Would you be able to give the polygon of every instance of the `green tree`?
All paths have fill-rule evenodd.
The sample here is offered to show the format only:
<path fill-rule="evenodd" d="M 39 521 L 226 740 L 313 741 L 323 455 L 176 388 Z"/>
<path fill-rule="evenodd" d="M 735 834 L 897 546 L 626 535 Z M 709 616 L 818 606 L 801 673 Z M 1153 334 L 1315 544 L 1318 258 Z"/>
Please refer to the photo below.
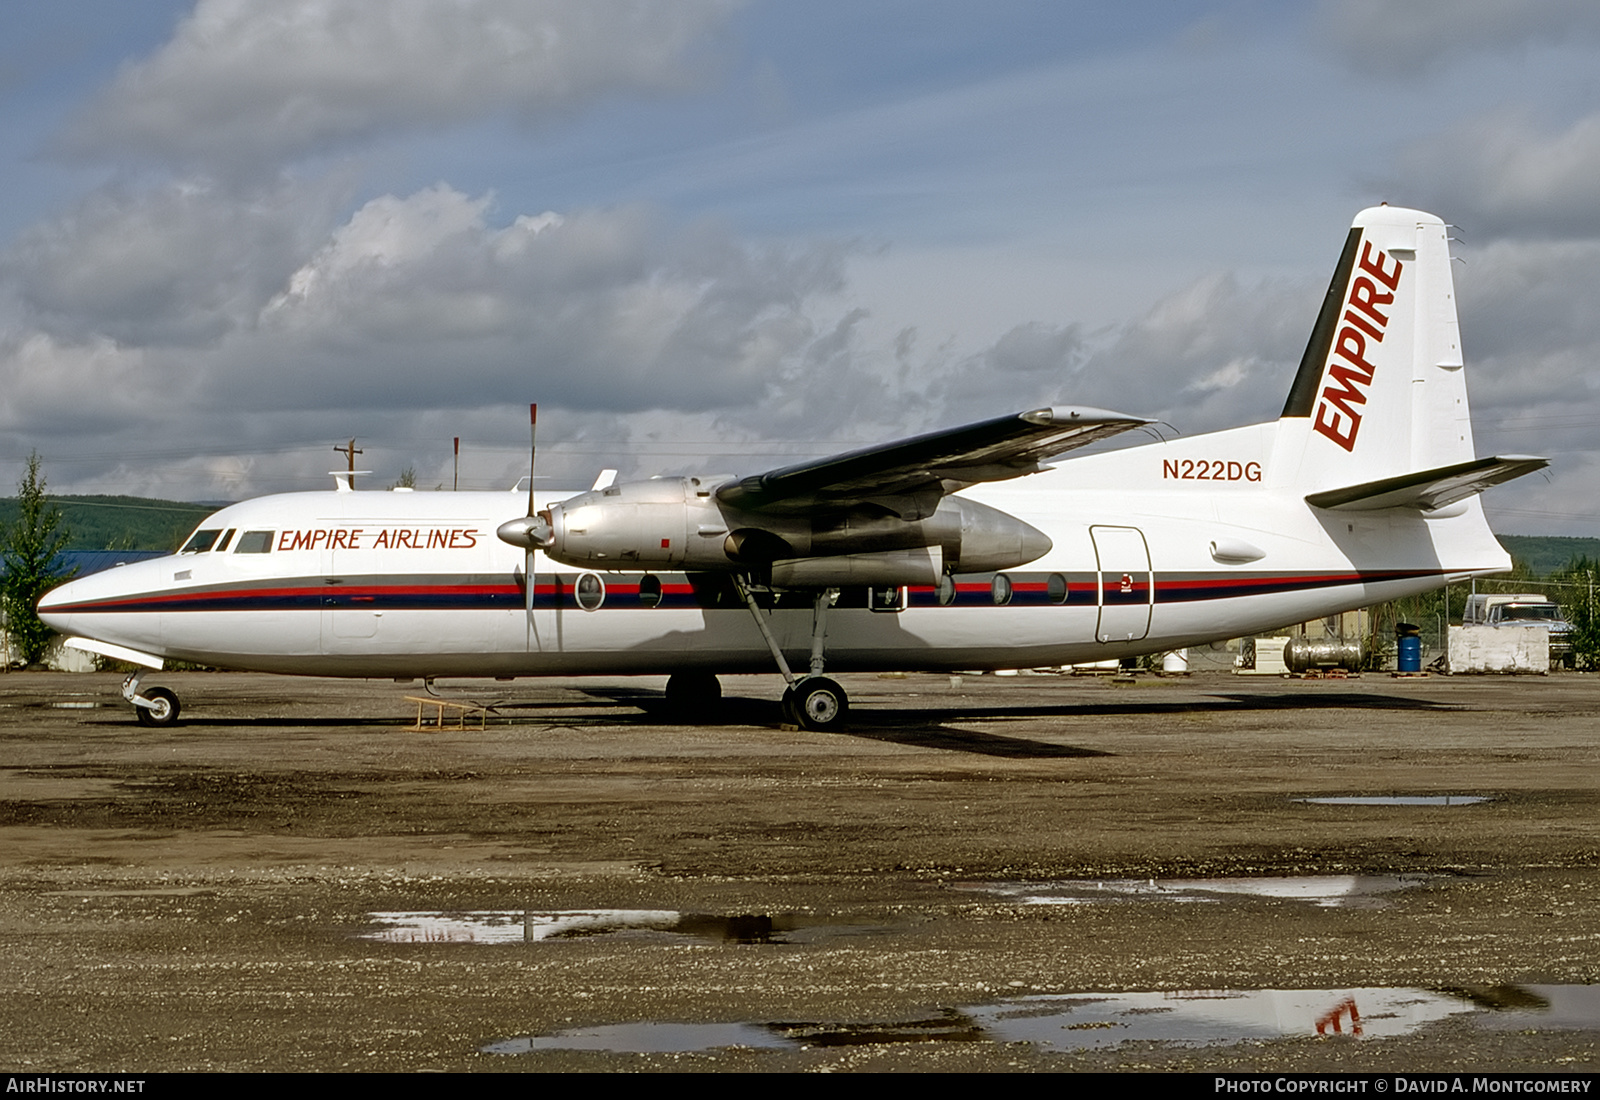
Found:
<path fill-rule="evenodd" d="M 0 533 L 0 562 L 5 574 L 0 579 L 0 607 L 4 612 L 8 631 L 24 663 L 33 664 L 43 656 L 53 633 L 37 616 L 36 605 L 41 596 L 76 572 L 59 568 L 59 555 L 69 538 L 59 510 L 47 501 L 39 456 L 36 451 L 29 456 L 26 472 L 18 487 L 16 520 Z"/>
<path fill-rule="evenodd" d="M 1600 669 L 1600 604 L 1596 601 L 1595 583 L 1600 580 L 1600 564 L 1583 555 L 1571 560 L 1566 568 L 1554 575 L 1565 617 L 1571 627 L 1571 642 L 1578 667 L 1594 670 Z"/>

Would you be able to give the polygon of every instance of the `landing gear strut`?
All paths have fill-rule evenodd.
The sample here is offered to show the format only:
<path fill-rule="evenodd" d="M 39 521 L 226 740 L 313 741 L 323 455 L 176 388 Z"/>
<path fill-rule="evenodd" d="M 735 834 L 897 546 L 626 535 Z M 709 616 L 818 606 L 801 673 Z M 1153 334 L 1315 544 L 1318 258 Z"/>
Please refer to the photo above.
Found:
<path fill-rule="evenodd" d="M 134 705 L 136 718 L 140 725 L 162 727 L 175 725 L 181 709 L 179 701 L 175 693 L 163 687 L 151 687 L 141 694 L 139 690 L 139 681 L 145 670 L 135 670 L 125 679 L 122 689 L 122 696 Z"/>
<path fill-rule="evenodd" d="M 838 594 L 838 589 L 820 589 L 814 598 L 811 649 L 808 674 L 800 677 L 794 674 L 770 630 L 753 594 L 742 579 L 736 578 L 736 584 L 788 685 L 781 700 L 783 715 L 788 722 L 806 729 L 824 731 L 842 729 L 848 715 L 848 696 L 838 683 L 822 674 L 825 666 L 824 642 L 827 611 Z"/>

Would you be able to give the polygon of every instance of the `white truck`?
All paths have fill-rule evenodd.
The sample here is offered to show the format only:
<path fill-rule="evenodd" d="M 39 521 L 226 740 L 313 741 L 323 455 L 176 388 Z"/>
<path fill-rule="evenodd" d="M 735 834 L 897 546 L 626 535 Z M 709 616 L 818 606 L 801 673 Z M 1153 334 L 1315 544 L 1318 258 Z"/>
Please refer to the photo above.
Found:
<path fill-rule="evenodd" d="M 1469 596 L 1462 618 L 1463 626 L 1516 627 L 1542 626 L 1548 630 L 1550 667 L 1574 667 L 1574 654 L 1571 642 L 1571 628 L 1558 605 L 1539 592 L 1514 594 L 1476 594 Z"/>

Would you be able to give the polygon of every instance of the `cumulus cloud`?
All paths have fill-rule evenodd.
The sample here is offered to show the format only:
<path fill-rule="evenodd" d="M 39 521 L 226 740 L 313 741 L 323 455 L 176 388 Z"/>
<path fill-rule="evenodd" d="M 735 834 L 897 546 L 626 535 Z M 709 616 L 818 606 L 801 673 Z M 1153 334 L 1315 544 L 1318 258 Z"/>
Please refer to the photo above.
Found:
<path fill-rule="evenodd" d="M 0 261 L 0 277 L 15 286 L 20 297 L 56 335 L 71 338 L 103 337 L 125 344 L 205 344 L 249 322 L 332 225 L 339 188 L 278 185 L 244 197 L 203 181 L 176 181 L 139 192 L 110 188 L 93 194 L 56 219 L 31 227 Z"/>
<path fill-rule="evenodd" d="M 1364 72 L 1392 76 L 1411 76 L 1466 53 L 1502 52 L 1539 44 L 1559 43 L 1574 38 L 1600 39 L 1600 9 L 1589 0 L 1408 0 L 1403 4 L 1386 0 L 1322 0 L 1311 25 L 1315 41 L 1330 46 L 1353 67 Z"/>
<path fill-rule="evenodd" d="M 1600 113 L 1587 115 L 1560 132 L 1550 132 L 1522 111 L 1506 110 L 1460 122 L 1445 132 L 1417 144 L 1397 163 L 1394 178 L 1399 187 L 1463 227 L 1474 238 L 1491 236 L 1600 237 L 1600 194 L 1594 183 L 1600 176 Z"/>
<path fill-rule="evenodd" d="M 1157 303 L 1146 314 L 1128 323 L 1086 357 L 1081 367 L 1058 391 L 1065 400 L 1160 418 L 1191 434 L 1271 419 L 1279 414 L 1316 316 L 1321 288 L 1309 279 L 1275 279 L 1246 285 L 1227 272 L 1201 278 Z"/>
<path fill-rule="evenodd" d="M 1481 452 L 1526 452 L 1567 456 L 1594 448 L 1593 405 L 1600 397 L 1600 319 L 1585 296 L 1572 290 L 1600 285 L 1600 242 L 1502 241 L 1467 252 L 1468 263 L 1458 276 L 1463 342 L 1470 369 L 1469 383 Z"/>
<path fill-rule="evenodd" d="M 285 184 L 273 201 L 177 185 L 138 196 L 102 195 L 31 233 L 0 261 L 10 335 L 0 348 L 1 420 L 15 431 L 101 434 L 118 427 L 160 438 L 182 431 L 195 447 L 243 445 L 237 419 L 247 414 L 257 439 L 300 438 L 313 421 L 385 422 L 402 436 L 423 412 L 512 408 L 527 400 L 613 418 L 646 410 L 705 411 L 756 406 L 782 386 L 838 397 L 851 382 L 852 329 L 865 313 L 830 305 L 842 286 L 841 251 L 831 246 L 755 247 L 712 224 L 680 225 L 645 207 L 519 215 L 497 225 L 492 195 L 470 196 L 443 184 L 407 195 L 374 197 L 335 225 L 325 225 L 326 204 Z"/>
<path fill-rule="evenodd" d="M 487 222 L 491 201 L 441 185 L 406 197 L 384 196 L 367 202 L 300 268 L 226 352 L 235 362 L 273 368 L 234 370 L 223 392 L 268 401 L 298 378 L 334 403 L 385 405 L 393 402 L 451 404 L 529 394 L 576 409 L 702 408 L 753 401 L 814 336 L 803 304 L 840 286 L 838 255 L 830 249 L 751 249 L 712 225 L 676 229 L 645 208 L 522 216 L 499 228 Z"/>
<path fill-rule="evenodd" d="M 612 92 L 679 90 L 692 85 L 708 39 L 737 5 L 736 0 L 583 0 L 384 0 L 202 0 L 162 48 L 125 68 L 62 140 L 63 149 L 79 157 L 130 156 L 229 171 L 301 157 L 395 130 L 433 129 L 504 112 L 531 122 L 571 111 Z"/>

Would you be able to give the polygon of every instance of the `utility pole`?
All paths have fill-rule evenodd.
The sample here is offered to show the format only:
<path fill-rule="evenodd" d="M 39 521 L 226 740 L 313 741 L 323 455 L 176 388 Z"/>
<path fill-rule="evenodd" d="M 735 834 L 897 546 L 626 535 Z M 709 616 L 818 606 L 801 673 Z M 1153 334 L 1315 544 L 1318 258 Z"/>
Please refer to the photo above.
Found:
<path fill-rule="evenodd" d="M 348 464 L 350 489 L 354 491 L 355 456 L 365 452 L 355 447 L 356 440 L 352 437 L 346 446 L 342 447 L 335 445 L 332 449 L 347 456 Z"/>
<path fill-rule="evenodd" d="M 460 443 L 460 437 L 454 437 L 454 464 L 453 491 L 459 490 L 459 465 Z"/>

